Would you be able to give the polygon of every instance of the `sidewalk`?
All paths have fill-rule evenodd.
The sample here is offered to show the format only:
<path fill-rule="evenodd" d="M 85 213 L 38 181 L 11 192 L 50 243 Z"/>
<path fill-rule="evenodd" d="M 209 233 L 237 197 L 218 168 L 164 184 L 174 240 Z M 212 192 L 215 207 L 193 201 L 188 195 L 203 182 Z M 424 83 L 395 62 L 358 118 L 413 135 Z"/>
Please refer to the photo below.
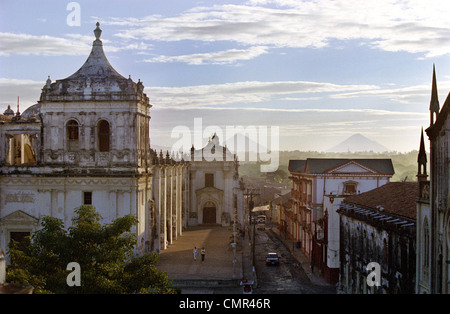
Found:
<path fill-rule="evenodd" d="M 279 229 L 275 227 L 269 228 L 267 230 L 277 236 L 299 263 L 306 274 L 312 283 L 318 286 L 323 286 L 332 288 L 336 286 L 329 283 L 323 278 L 318 270 L 312 272 L 310 266 L 310 262 L 301 250 L 293 247 L 293 242 L 289 239 L 285 239 L 280 233 Z"/>

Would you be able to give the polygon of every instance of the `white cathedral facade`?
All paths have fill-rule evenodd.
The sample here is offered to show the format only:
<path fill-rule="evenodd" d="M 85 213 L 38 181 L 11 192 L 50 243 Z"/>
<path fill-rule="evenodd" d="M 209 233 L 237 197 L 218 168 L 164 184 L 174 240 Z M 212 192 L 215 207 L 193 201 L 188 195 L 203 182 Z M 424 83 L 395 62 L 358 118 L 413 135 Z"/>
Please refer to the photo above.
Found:
<path fill-rule="evenodd" d="M 44 86 L 38 103 L 21 114 L 8 108 L 0 118 L 0 247 L 6 252 L 11 239 L 19 240 L 40 228 L 40 221 L 43 216 L 51 216 L 61 219 L 66 227 L 70 227 L 75 208 L 83 204 L 95 206 L 102 218 L 102 223 L 108 223 L 127 214 L 133 214 L 139 219 L 134 231 L 137 237 L 136 254 L 164 250 L 189 226 L 205 223 L 229 224 L 232 217 L 243 217 L 243 198 L 237 171 L 238 161 L 204 163 L 185 160 L 174 160 L 169 154 L 152 150 L 150 144 L 150 110 L 152 106 L 140 80 L 136 83 L 131 78 L 125 78 L 114 69 L 106 58 L 100 38 L 102 32 L 98 24 L 94 31 L 95 37 L 90 55 L 78 71 L 66 78 L 52 82 L 49 78 Z M 205 186 L 208 182 L 196 179 L 203 170 L 214 175 L 213 187 Z M 204 219 L 204 207 L 208 208 L 208 215 L 215 217 L 215 221 Z"/>

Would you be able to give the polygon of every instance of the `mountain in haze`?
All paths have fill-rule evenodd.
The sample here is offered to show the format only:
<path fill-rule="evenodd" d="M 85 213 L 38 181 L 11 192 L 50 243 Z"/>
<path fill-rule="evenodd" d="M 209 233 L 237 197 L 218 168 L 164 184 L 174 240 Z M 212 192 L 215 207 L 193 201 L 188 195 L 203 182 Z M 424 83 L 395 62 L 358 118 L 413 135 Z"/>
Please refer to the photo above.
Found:
<path fill-rule="evenodd" d="M 351 136 L 347 139 L 335 146 L 327 150 L 327 152 L 345 153 L 346 152 L 369 152 L 371 151 L 379 153 L 382 152 L 390 151 L 389 149 L 375 141 L 369 139 L 361 134 L 358 133 Z"/>

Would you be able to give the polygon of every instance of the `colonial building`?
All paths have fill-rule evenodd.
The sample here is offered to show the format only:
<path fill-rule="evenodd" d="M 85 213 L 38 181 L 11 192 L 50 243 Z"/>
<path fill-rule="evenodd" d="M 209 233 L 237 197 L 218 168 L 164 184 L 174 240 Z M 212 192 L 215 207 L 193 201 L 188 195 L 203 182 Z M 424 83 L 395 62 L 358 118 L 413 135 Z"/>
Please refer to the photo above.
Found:
<path fill-rule="evenodd" d="M 439 105 L 435 69 L 433 65 L 433 74 L 430 107 L 430 125 L 426 130 L 430 143 L 430 178 L 428 182 L 426 170 L 419 171 L 419 180 L 421 184 L 421 192 L 417 207 L 417 268 L 416 293 L 450 293 L 450 281 L 449 277 L 450 269 L 450 183 L 449 179 L 450 149 L 449 145 L 450 123 L 449 119 L 450 93 L 441 109 Z M 427 160 L 422 157 L 419 166 L 425 168 Z"/>
<path fill-rule="evenodd" d="M 44 86 L 38 103 L 21 115 L 18 108 L 16 114 L 8 107 L 0 121 L 0 245 L 5 251 L 10 239 L 18 239 L 35 231 L 39 226 L 40 219 L 45 215 L 61 219 L 66 227 L 70 227 L 75 207 L 85 204 L 94 205 L 105 223 L 128 214 L 134 214 L 139 221 L 134 231 L 137 237 L 136 253 L 140 254 L 152 250 L 163 249 L 181 234 L 186 225 L 189 202 L 188 184 L 189 174 L 189 164 L 183 161 L 176 162 L 168 156 L 158 155 L 150 149 L 150 137 L 149 132 L 151 104 L 141 81 L 136 82 L 119 74 L 110 64 L 105 55 L 100 37 L 102 32 L 98 24 L 94 31 L 95 37 L 90 55 L 78 71 L 64 79 L 53 81 L 49 78 Z"/>
<path fill-rule="evenodd" d="M 346 197 L 339 207 L 340 223 L 340 291 L 346 293 L 415 293 L 416 239 L 416 204 L 419 188 L 418 182 L 390 182 L 376 189 L 356 195 Z M 372 268 L 367 269 L 367 265 L 374 262 L 378 263 L 380 272 L 377 286 L 367 284 L 367 276 L 372 272 Z"/>
<path fill-rule="evenodd" d="M 338 281 L 339 273 L 339 216 L 336 212 L 340 203 L 346 196 L 365 192 L 381 186 L 388 183 L 394 172 L 392 161 L 388 159 L 343 159 L 309 158 L 305 160 L 289 160 L 290 177 L 293 183 L 291 193 L 293 202 L 291 215 L 296 219 L 290 235 L 295 242 L 300 242 L 301 249 L 317 268 L 321 270 L 327 280 L 334 283 Z"/>
<path fill-rule="evenodd" d="M 281 218 L 283 209 L 286 209 L 285 205 L 292 203 L 291 191 L 287 193 L 283 194 L 276 197 L 272 200 L 270 201 L 269 206 L 269 210 L 268 217 L 271 222 L 276 222 L 279 230 L 280 230 L 280 232 L 285 224 L 283 221 L 285 220 Z"/>
<path fill-rule="evenodd" d="M 191 149 L 190 172 L 190 189 L 191 193 L 190 198 L 191 202 L 188 225 L 192 226 L 200 224 L 219 224 L 223 226 L 228 226 L 232 224 L 235 218 L 241 225 L 244 221 L 244 188 L 243 184 L 239 179 L 238 171 L 239 163 L 236 155 L 231 153 L 229 149 L 225 146 L 220 145 L 220 140 L 216 133 L 209 140 L 205 147 L 196 150 L 193 145 Z"/>

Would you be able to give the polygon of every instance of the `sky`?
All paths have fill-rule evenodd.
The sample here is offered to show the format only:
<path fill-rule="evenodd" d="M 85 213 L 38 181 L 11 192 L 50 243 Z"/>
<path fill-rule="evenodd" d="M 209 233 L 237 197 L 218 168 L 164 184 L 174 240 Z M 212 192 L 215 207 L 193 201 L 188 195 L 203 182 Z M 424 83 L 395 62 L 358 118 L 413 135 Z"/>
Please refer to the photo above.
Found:
<path fill-rule="evenodd" d="M 88 56 L 94 39 L 95 22 L 100 23 L 105 54 L 112 65 L 123 76 L 142 81 L 152 104 L 150 133 L 152 145 L 171 147 L 178 139 L 173 132 L 182 126 L 194 132 L 195 121 L 201 121 L 204 139 L 208 137 L 209 126 L 223 131 L 226 138 L 226 127 L 241 126 L 278 130 L 279 150 L 325 151 L 357 132 L 395 151 L 406 152 L 418 149 L 421 129 L 429 127 L 429 110 L 433 63 L 435 67 L 441 108 L 450 90 L 450 1 L 399 0 L 395 1 L 319 0 L 312 1 L 292 0 L 205 1 L 185 0 L 148 1 L 130 0 L 69 1 L 53 0 L 0 0 L 0 109 L 2 113 L 9 104 L 15 111 L 18 97 L 21 111 L 36 103 L 48 77 L 53 81 L 68 77 L 80 68 Z"/>

